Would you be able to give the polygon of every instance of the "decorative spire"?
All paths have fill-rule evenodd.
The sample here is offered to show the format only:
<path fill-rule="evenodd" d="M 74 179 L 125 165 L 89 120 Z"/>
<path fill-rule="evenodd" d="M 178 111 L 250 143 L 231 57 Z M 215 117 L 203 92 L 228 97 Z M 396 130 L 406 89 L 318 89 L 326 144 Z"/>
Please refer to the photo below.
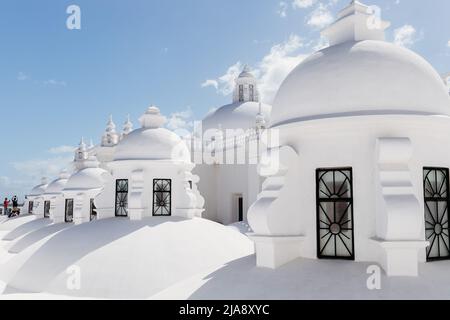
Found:
<path fill-rule="evenodd" d="M 323 31 L 322 32 L 323 37 L 329 38 L 330 46 L 336 45 L 350 41 L 376 40 L 385 41 L 385 31 L 390 25 L 388 21 L 383 21 L 376 16 L 373 8 L 354 0 L 338 14 L 337 20 Z"/>
<path fill-rule="evenodd" d="M 107 124 L 106 131 L 107 132 L 113 133 L 116 132 L 116 126 L 113 120 L 113 118 L 111 114 L 110 116 Z"/>
<path fill-rule="evenodd" d="M 155 106 L 150 106 L 145 113 L 141 116 L 139 120 L 142 127 L 142 128 L 149 129 L 153 129 L 162 127 L 166 121 L 165 117 L 161 115 L 159 108 Z"/>
<path fill-rule="evenodd" d="M 116 126 L 113 120 L 112 115 L 110 115 L 105 132 L 102 137 L 102 141 L 101 145 L 104 147 L 112 147 L 116 145 L 119 141 L 120 136 L 119 135 L 116 131 Z"/>
<path fill-rule="evenodd" d="M 90 150 L 94 148 L 95 148 L 95 146 L 92 138 L 91 137 L 88 149 Z"/>
<path fill-rule="evenodd" d="M 76 149 L 75 154 L 75 162 L 87 160 L 88 156 L 87 148 L 83 137 L 82 137 L 78 148 Z"/>
<path fill-rule="evenodd" d="M 129 116 L 128 114 L 127 119 L 123 126 L 123 131 L 122 136 L 126 136 L 127 135 L 133 131 L 133 124 L 130 119 L 130 114 Z"/>
<path fill-rule="evenodd" d="M 266 123 L 265 118 L 262 112 L 262 104 L 260 101 L 259 106 L 259 110 L 257 115 L 256 116 L 256 129 L 258 130 L 262 130 L 266 128 Z"/>

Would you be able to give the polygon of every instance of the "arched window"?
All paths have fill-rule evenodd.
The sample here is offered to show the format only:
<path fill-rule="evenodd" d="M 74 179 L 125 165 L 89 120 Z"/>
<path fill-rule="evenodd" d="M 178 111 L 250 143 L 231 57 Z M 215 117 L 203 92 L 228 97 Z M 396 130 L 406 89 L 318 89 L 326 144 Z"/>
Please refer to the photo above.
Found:
<path fill-rule="evenodd" d="M 239 85 L 239 102 L 244 102 L 244 87 L 243 85 Z"/>

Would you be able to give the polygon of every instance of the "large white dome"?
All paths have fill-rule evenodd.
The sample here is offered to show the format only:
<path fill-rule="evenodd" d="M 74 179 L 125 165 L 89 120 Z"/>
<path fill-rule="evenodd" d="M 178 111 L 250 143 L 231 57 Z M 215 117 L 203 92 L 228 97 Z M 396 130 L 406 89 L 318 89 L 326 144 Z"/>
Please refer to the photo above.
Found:
<path fill-rule="evenodd" d="M 39 196 L 45 193 L 48 186 L 48 184 L 46 178 L 42 178 L 41 184 L 38 185 L 33 188 L 30 193 L 29 196 Z"/>
<path fill-rule="evenodd" d="M 260 104 L 257 102 L 250 101 L 246 102 L 239 102 L 223 106 L 212 112 L 205 117 L 202 123 L 202 130 L 213 129 L 241 129 L 246 130 L 250 128 L 254 128 L 256 125 L 256 118 L 260 109 Z M 266 123 L 269 123 L 272 106 L 265 104 L 261 104 L 261 112 L 265 118 Z"/>
<path fill-rule="evenodd" d="M 165 119 L 160 113 L 158 108 L 153 106 L 148 108 L 147 112 L 142 116 L 140 120 L 142 128 L 135 130 L 126 136 L 117 146 L 114 158 L 115 161 L 128 160 L 172 160 L 190 162 L 190 154 L 186 144 L 178 135 L 171 131 L 161 127 L 164 123 Z"/>
<path fill-rule="evenodd" d="M 60 194 L 66 185 L 70 176 L 66 171 L 63 171 L 58 178 L 51 182 L 47 187 L 45 191 L 45 194 Z"/>
<path fill-rule="evenodd" d="M 272 120 L 274 126 L 285 123 L 318 118 L 352 114 L 393 114 L 429 114 L 450 115 L 450 99 L 447 91 L 439 75 L 428 62 L 418 55 L 409 50 L 387 42 L 374 40 L 352 41 L 332 46 L 315 53 L 295 68 L 282 84 L 275 99 Z"/>

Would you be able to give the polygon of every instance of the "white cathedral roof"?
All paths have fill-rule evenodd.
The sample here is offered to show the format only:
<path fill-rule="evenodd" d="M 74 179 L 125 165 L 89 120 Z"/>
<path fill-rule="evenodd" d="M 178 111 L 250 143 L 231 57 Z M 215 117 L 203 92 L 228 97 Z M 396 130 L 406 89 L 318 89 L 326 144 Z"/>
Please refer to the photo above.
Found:
<path fill-rule="evenodd" d="M 158 108 L 151 106 L 140 119 L 142 128 L 133 131 L 123 138 L 123 139 L 117 146 L 114 158 L 115 161 L 130 160 L 170 160 L 188 162 L 190 161 L 190 153 L 184 141 L 175 133 L 167 129 L 162 127 L 166 120 L 160 113 Z"/>
<path fill-rule="evenodd" d="M 45 191 L 45 194 L 60 194 L 66 185 L 70 176 L 67 172 L 68 171 L 63 171 L 58 178 L 51 182 L 47 187 Z"/>
<path fill-rule="evenodd" d="M 102 175 L 106 173 L 106 171 L 100 168 L 85 168 L 75 173 L 71 176 L 66 184 L 64 189 L 65 191 L 72 190 L 81 190 L 98 189 L 104 186 Z"/>
<path fill-rule="evenodd" d="M 41 183 L 33 188 L 30 193 L 29 196 L 39 196 L 45 193 L 48 186 L 47 180 L 46 178 L 42 178 Z"/>
<path fill-rule="evenodd" d="M 202 125 L 202 130 L 213 129 L 241 129 L 246 130 L 250 128 L 254 128 L 256 124 L 256 118 L 259 112 L 260 104 L 257 102 L 247 101 L 249 102 L 239 102 L 226 105 L 221 107 L 207 115 L 203 120 Z M 261 103 L 261 110 L 267 124 L 270 120 L 270 115 L 272 108 L 271 106 L 263 103 Z"/>
<path fill-rule="evenodd" d="M 384 41 L 384 30 L 389 24 L 381 20 L 379 27 L 374 29 L 368 27 L 369 17 L 364 5 L 357 2 L 353 2 L 342 11 L 337 21 L 322 33 L 330 39 L 331 46 L 313 54 L 294 69 L 283 82 L 276 96 L 271 121 L 273 125 L 338 115 L 382 113 L 409 114 L 429 114 L 450 115 L 450 97 L 439 75 L 426 60 L 409 50 Z"/>

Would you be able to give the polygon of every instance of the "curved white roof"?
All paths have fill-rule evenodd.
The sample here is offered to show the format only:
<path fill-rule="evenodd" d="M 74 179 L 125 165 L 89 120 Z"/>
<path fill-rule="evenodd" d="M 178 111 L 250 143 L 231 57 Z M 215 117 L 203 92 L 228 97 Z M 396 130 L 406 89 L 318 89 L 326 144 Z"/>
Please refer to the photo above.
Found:
<path fill-rule="evenodd" d="M 256 116 L 258 115 L 260 106 L 258 102 L 246 102 L 229 104 L 221 107 L 207 115 L 203 120 L 202 125 L 202 130 L 213 129 L 241 129 L 246 130 L 250 128 L 254 128 L 256 125 Z M 261 110 L 267 124 L 270 120 L 270 115 L 272 107 L 269 105 L 261 103 Z"/>
<path fill-rule="evenodd" d="M 44 194 L 45 193 L 48 186 L 48 185 L 45 178 L 43 178 L 41 184 L 38 185 L 33 188 L 30 193 L 29 196 L 39 196 Z"/>
<path fill-rule="evenodd" d="M 384 41 L 370 40 L 365 40 L 357 42 L 350 41 L 327 48 L 313 54 L 294 69 L 281 86 L 275 99 L 272 120 L 272 125 L 324 117 L 338 114 L 379 113 L 408 113 L 450 115 L 450 97 L 439 75 L 428 62 L 418 55 L 409 50 Z"/>
<path fill-rule="evenodd" d="M 126 136 L 117 146 L 114 158 L 115 161 L 128 160 L 170 160 L 190 162 L 190 154 L 185 142 L 175 133 L 165 128 L 161 127 L 165 119 L 160 113 L 158 108 L 154 107 L 150 107 L 140 120 L 143 128 L 135 130 Z"/>
<path fill-rule="evenodd" d="M 100 168 L 93 168 L 89 167 L 81 170 L 73 174 L 68 180 L 64 188 L 64 191 L 73 190 L 83 190 L 103 188 L 104 184 L 102 175 L 108 172 Z"/>
<path fill-rule="evenodd" d="M 48 185 L 45 191 L 45 194 L 57 194 L 61 193 L 67 183 L 70 176 L 67 172 L 62 172 L 59 178 L 56 179 Z"/>

